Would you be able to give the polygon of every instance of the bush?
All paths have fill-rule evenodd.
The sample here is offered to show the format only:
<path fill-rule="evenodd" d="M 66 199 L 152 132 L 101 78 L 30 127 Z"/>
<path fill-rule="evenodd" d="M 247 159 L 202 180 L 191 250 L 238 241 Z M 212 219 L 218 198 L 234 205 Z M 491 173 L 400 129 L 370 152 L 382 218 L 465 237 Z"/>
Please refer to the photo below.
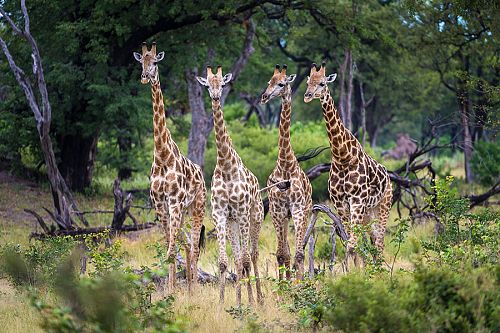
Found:
<path fill-rule="evenodd" d="M 498 306 L 500 299 L 497 272 L 493 269 L 468 269 L 461 272 L 454 272 L 445 267 L 419 266 L 414 274 L 399 274 L 393 282 L 385 276 L 378 276 L 376 280 L 360 274 L 351 274 L 326 284 L 327 292 L 334 301 L 329 305 L 324 305 L 324 324 L 346 332 L 478 332 L 497 331 L 500 327 Z"/>
<path fill-rule="evenodd" d="M 482 185 L 486 186 L 490 186 L 499 180 L 500 174 L 500 145 L 496 142 L 488 142 L 480 141 L 475 144 L 474 151 L 471 162 L 472 171 Z"/>
<path fill-rule="evenodd" d="M 440 225 L 440 231 L 431 241 L 421 241 L 427 258 L 432 261 L 449 264 L 451 269 L 458 269 L 466 262 L 476 266 L 491 264 L 498 265 L 498 251 L 500 235 L 500 212 L 487 210 L 477 213 L 469 213 L 469 201 L 459 196 L 457 189 L 452 187 L 453 177 L 449 176 L 445 179 L 437 180 L 435 188 L 437 195 L 429 200 L 431 208 L 438 217 Z"/>
<path fill-rule="evenodd" d="M 391 291 L 389 283 L 385 280 L 368 279 L 364 276 L 351 274 L 343 277 L 336 281 L 329 282 L 326 287 L 334 300 L 334 306 L 326 309 L 325 320 L 327 324 L 347 332 L 410 332 L 409 312 L 400 306 L 401 302 L 396 294 Z"/>
<path fill-rule="evenodd" d="M 79 275 L 81 252 L 74 250 L 76 243 L 71 237 L 57 238 L 50 238 L 43 241 L 37 241 L 26 249 L 10 245 L 2 249 L 2 271 L 19 289 L 27 292 L 31 299 L 32 304 L 42 315 L 40 324 L 47 332 L 185 332 L 184 323 L 174 317 L 172 309 L 174 298 L 169 296 L 156 301 L 152 301 L 152 295 L 156 288 L 153 282 L 153 277 L 165 277 L 161 269 L 157 270 L 144 267 L 138 272 L 127 268 L 123 269 L 123 253 L 119 240 L 105 246 L 108 241 L 106 233 L 86 236 L 85 242 L 88 248 L 89 263 L 91 267 L 89 275 Z M 43 291 L 54 291 L 57 297 L 46 297 Z"/>

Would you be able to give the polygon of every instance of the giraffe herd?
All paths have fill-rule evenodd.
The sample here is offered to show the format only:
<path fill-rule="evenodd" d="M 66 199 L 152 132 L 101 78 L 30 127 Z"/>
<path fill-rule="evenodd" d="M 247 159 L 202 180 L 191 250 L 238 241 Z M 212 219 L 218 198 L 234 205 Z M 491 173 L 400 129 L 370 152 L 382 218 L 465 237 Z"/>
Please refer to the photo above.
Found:
<path fill-rule="evenodd" d="M 219 248 L 218 262 L 220 275 L 220 303 L 224 302 L 225 278 L 228 267 L 228 256 L 226 250 L 226 238 L 234 255 L 236 271 L 236 292 L 237 304 L 241 305 L 241 284 L 246 281 L 249 303 L 253 302 L 251 271 L 255 277 L 256 298 L 259 303 L 263 302 L 258 266 L 259 249 L 258 245 L 259 235 L 264 218 L 264 210 L 257 178 L 244 164 L 233 145 L 224 121 L 221 97 L 224 86 L 232 79 L 232 73 L 222 74 L 222 68 L 218 66 L 215 73 L 207 66 L 207 77 L 195 77 L 200 84 L 207 87 L 211 99 L 217 152 L 217 160 L 211 183 L 211 210 L 217 233 Z M 142 64 L 141 83 L 151 85 L 153 109 L 154 155 L 150 178 L 150 195 L 157 216 L 165 233 L 168 260 L 170 261 L 168 287 L 172 292 L 175 287 L 176 268 L 175 261 L 177 241 L 181 239 L 186 252 L 186 273 L 188 289 L 197 281 L 197 264 L 200 252 L 200 241 L 207 193 L 202 169 L 183 155 L 174 141 L 165 123 L 165 112 L 157 65 L 164 58 L 164 51 L 157 54 L 155 42 L 150 51 L 143 42 L 142 54 L 134 53 L 134 58 Z M 335 107 L 327 85 L 335 80 L 336 74 L 326 75 L 324 62 L 319 68 L 313 63 L 308 79 L 304 102 L 308 103 L 315 99 L 320 100 L 326 125 L 332 155 L 328 186 L 330 197 L 349 234 L 346 262 L 353 256 L 355 266 L 360 263 L 354 250 L 357 243 L 357 237 L 354 226 L 367 223 L 374 218 L 370 237 L 381 254 L 384 247 L 384 236 L 392 198 L 392 189 L 387 170 L 366 153 L 356 138 L 343 124 Z M 287 66 L 277 66 L 260 101 L 265 104 L 275 97 L 281 97 L 281 107 L 277 163 L 267 182 L 270 214 L 277 238 L 276 260 L 279 266 L 286 269 L 279 271 L 279 279 L 283 279 L 284 270 L 287 280 L 291 279 L 291 256 L 288 241 L 288 225 L 291 217 L 294 225 L 295 235 L 295 253 L 293 267 L 297 280 L 302 279 L 304 274 L 304 238 L 312 207 L 312 188 L 309 179 L 299 165 L 290 143 L 290 132 L 292 97 L 290 84 L 295 80 L 295 74 L 287 75 Z M 183 233 L 184 217 L 188 217 L 191 227 L 191 234 Z M 284 182 L 288 183 L 288 187 L 276 186 Z"/>

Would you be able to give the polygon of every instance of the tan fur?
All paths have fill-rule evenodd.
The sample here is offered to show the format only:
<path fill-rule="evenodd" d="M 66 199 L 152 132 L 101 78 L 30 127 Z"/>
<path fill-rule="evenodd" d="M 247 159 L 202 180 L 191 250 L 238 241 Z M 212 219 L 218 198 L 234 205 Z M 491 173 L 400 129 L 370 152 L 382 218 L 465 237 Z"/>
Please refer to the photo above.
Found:
<path fill-rule="evenodd" d="M 378 220 L 373 224 L 371 236 L 381 254 L 383 250 L 386 226 L 392 202 L 392 185 L 386 168 L 369 156 L 355 137 L 343 124 L 335 107 L 327 85 L 327 78 L 325 74 L 325 68 L 324 63 L 318 71 L 313 64 L 308 81 L 308 85 L 303 101 L 308 102 L 314 98 L 320 99 L 322 106 L 332 153 L 332 160 L 329 176 L 329 193 L 339 215 L 346 225 L 349 236 L 347 261 L 349 256 L 353 255 L 357 265 L 358 259 L 354 251 L 358 240 L 353 231 L 353 225 L 367 223 L 372 215 Z"/>
<path fill-rule="evenodd" d="M 197 271 L 197 263 L 199 256 L 199 240 L 205 212 L 206 191 L 203 173 L 200 167 L 189 160 L 181 154 L 165 123 L 165 116 L 164 105 L 156 61 L 156 46 L 155 43 L 150 51 L 143 45 L 141 62 L 143 66 L 142 80 L 144 84 L 150 82 L 152 91 L 154 136 L 154 159 L 152 165 L 150 179 L 150 196 L 156 212 L 165 233 L 168 258 L 174 262 L 170 264 L 169 277 L 169 288 L 172 292 L 175 287 L 176 265 L 175 266 L 176 244 L 179 231 L 183 225 L 183 219 L 186 214 L 191 218 L 192 225 L 191 232 L 191 245 L 189 249 L 186 245 L 186 264 L 188 285 L 189 289 L 192 282 L 196 283 Z"/>
<path fill-rule="evenodd" d="M 294 267 L 297 279 L 302 279 L 304 270 L 304 253 L 303 242 L 310 215 L 312 204 L 312 189 L 309 179 L 298 163 L 291 145 L 290 138 L 291 106 L 291 90 L 289 79 L 286 74 L 286 66 L 280 71 L 278 64 L 266 90 L 262 96 L 261 102 L 266 103 L 274 97 L 281 97 L 282 107 L 280 118 L 279 137 L 279 151 L 277 163 L 267 182 L 268 186 L 284 180 L 290 180 L 290 187 L 284 191 L 277 187 L 273 187 L 268 190 L 270 212 L 277 235 L 278 247 L 276 253 L 278 265 L 286 267 L 286 277 L 290 280 L 290 251 L 287 236 L 290 217 L 293 219 L 295 231 L 295 252 Z M 283 272 L 279 270 L 279 279 L 283 279 Z"/>
<path fill-rule="evenodd" d="M 212 105 L 217 153 L 217 162 L 213 176 L 211 189 L 212 193 L 211 203 L 212 207 L 212 216 L 216 225 L 219 248 L 220 286 L 220 303 L 224 302 L 225 275 L 228 265 L 228 259 L 226 251 L 226 236 L 228 237 L 234 254 L 237 271 L 237 280 L 236 284 L 237 304 L 241 305 L 241 285 L 238 281 L 242 278 L 248 278 L 247 286 L 249 302 L 253 302 L 251 283 L 249 279 L 252 265 L 256 279 L 257 302 L 262 303 L 262 296 L 258 268 L 258 240 L 263 219 L 263 204 L 260 196 L 258 180 L 252 172 L 246 168 L 233 146 L 224 122 L 220 98 L 224 84 L 224 79 L 222 75 L 222 69 L 219 67 L 215 75 L 209 66 L 206 79 L 196 78 L 201 82 L 205 82 L 212 98 Z"/>

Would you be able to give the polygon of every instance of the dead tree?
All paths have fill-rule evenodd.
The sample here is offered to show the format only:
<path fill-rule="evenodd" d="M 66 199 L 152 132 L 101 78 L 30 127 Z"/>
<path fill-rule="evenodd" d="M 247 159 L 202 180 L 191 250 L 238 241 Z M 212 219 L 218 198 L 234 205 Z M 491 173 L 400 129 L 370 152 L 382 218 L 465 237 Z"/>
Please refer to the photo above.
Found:
<path fill-rule="evenodd" d="M 32 70 L 36 84 L 32 84 L 30 76 L 23 71 L 16 63 L 12 56 L 6 42 L 0 37 L 0 45 L 9 65 L 11 70 L 24 93 L 35 118 L 37 130 L 46 167 L 54 205 L 54 212 L 51 214 L 61 230 L 71 230 L 75 228 L 75 222 L 70 213 L 72 211 L 76 212 L 82 223 L 88 225 L 83 215 L 78 214 L 79 210 L 75 201 L 67 185 L 58 168 L 50 135 L 50 129 L 52 118 L 52 111 L 45 80 L 41 57 L 36 40 L 32 35 L 30 29 L 30 19 L 26 7 L 25 0 L 21 0 L 21 8 L 24 20 L 24 29 L 19 28 L 9 15 L 0 6 L 0 13 L 11 28 L 14 34 L 24 39 L 29 45 L 31 49 L 32 66 Z"/>
<path fill-rule="evenodd" d="M 330 271 L 332 271 L 336 258 L 336 236 L 338 235 L 344 244 L 348 241 L 348 236 L 340 218 L 338 215 L 334 214 L 328 206 L 323 204 L 315 204 L 312 209 L 312 213 L 309 225 L 306 231 L 302 247 L 305 248 L 309 242 L 308 254 L 309 262 L 309 277 L 313 278 L 315 273 L 314 268 L 314 256 L 315 244 L 314 231 L 319 212 L 325 213 L 333 221 L 324 223 L 332 227 L 331 228 L 330 240 L 332 244 L 332 249 L 329 266 Z"/>
<path fill-rule="evenodd" d="M 121 189 L 120 182 L 117 178 L 113 183 L 114 206 L 114 210 L 96 210 L 92 211 L 72 212 L 81 216 L 89 214 L 112 214 L 113 218 L 109 226 L 94 227 L 88 228 L 78 228 L 68 229 L 56 228 L 53 223 L 50 227 L 38 213 L 28 209 L 24 210 L 34 216 L 44 232 L 41 233 L 33 232 L 29 238 L 42 239 L 61 236 L 78 236 L 101 233 L 106 231 L 110 231 L 110 237 L 114 237 L 124 232 L 137 231 L 148 229 L 155 227 L 158 223 L 151 222 L 147 222 L 140 224 L 130 211 L 132 204 L 132 193 L 123 193 L 125 192 Z M 58 220 L 48 209 L 44 208 L 49 214 L 54 222 L 58 225 Z M 123 225 L 128 217 L 132 221 L 132 225 Z"/>

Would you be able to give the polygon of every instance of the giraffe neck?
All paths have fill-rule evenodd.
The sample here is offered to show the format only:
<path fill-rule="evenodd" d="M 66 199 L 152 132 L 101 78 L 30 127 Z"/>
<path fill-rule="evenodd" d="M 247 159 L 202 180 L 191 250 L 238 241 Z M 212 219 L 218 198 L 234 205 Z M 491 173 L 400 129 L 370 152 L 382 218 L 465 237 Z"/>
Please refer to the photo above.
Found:
<path fill-rule="evenodd" d="M 153 118 L 154 140 L 154 151 L 155 163 L 164 164 L 173 159 L 171 158 L 179 155 L 178 147 L 172 139 L 170 132 L 166 126 L 163 96 L 160 85 L 160 81 L 158 80 L 151 84 L 153 107 Z"/>
<path fill-rule="evenodd" d="M 217 151 L 217 165 L 224 167 L 228 166 L 233 156 L 238 155 L 233 153 L 235 152 L 232 143 L 231 139 L 228 134 L 224 119 L 221 105 L 219 101 L 212 100 L 212 105 L 214 125 L 216 145 Z"/>
<path fill-rule="evenodd" d="M 279 143 L 278 164 L 284 171 L 288 171 L 293 166 L 296 159 L 291 145 L 290 134 L 291 112 L 291 89 L 288 84 L 282 97 L 282 101 L 280 118 L 279 135 Z"/>
<path fill-rule="evenodd" d="M 327 87 L 325 92 L 321 97 L 321 102 L 323 110 L 323 114 L 326 124 L 331 150 L 333 163 L 344 164 L 352 159 L 353 155 L 352 152 L 353 152 L 352 148 L 357 145 L 357 140 L 351 132 L 346 128 L 341 120 L 338 112 L 335 107 L 333 99 Z"/>

